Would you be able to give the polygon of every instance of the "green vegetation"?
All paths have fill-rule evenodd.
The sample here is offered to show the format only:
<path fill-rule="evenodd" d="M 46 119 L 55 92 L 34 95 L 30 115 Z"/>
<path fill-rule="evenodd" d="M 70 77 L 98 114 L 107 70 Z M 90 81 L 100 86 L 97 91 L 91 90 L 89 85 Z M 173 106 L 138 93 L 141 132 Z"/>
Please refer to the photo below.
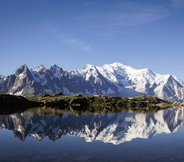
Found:
<path fill-rule="evenodd" d="M 121 110 L 126 108 L 127 110 L 132 109 L 148 109 L 151 107 L 168 107 L 172 106 L 172 103 L 164 100 L 158 99 L 157 97 L 147 96 L 129 97 L 125 97 L 105 96 L 93 96 L 77 94 L 78 95 L 68 96 L 51 94 L 51 95 L 44 94 L 36 96 L 30 97 L 27 99 L 33 102 L 40 102 L 42 106 L 49 107 L 60 108 L 65 109 L 63 108 L 71 107 L 75 109 L 78 109 L 86 107 L 90 108 L 91 107 L 95 109 L 108 109 L 113 110 L 111 109 Z"/>
<path fill-rule="evenodd" d="M 156 111 L 170 107 L 180 106 L 184 105 L 181 103 L 173 103 L 160 99 L 156 97 L 148 96 L 126 97 L 104 96 L 94 96 L 77 94 L 72 96 L 65 96 L 61 93 L 57 94 L 41 94 L 37 96 L 27 97 L 27 98 L 20 96 L 10 95 L 4 94 L 0 94 L 0 99 L 1 113 L 7 113 L 8 111 L 12 112 L 21 111 L 33 107 L 39 107 L 39 111 L 43 113 L 52 113 L 56 114 L 67 113 L 81 114 L 86 113 L 103 113 L 125 111 L 151 112 Z"/>

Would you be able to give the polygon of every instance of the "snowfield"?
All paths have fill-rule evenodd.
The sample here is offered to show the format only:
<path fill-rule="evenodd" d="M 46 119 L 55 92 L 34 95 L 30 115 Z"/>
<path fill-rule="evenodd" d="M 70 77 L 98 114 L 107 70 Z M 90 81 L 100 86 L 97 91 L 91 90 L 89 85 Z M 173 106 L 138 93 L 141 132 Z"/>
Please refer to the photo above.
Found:
<path fill-rule="evenodd" d="M 65 71 L 57 65 L 52 66 L 49 68 L 45 68 L 44 65 L 41 65 L 36 68 L 30 70 L 26 65 L 21 66 L 14 75 L 9 76 L 5 77 L 0 74 L 0 91 L 6 93 L 17 94 L 25 96 L 34 95 L 41 93 L 55 93 L 62 92 L 67 95 L 71 95 L 77 93 L 93 95 L 98 95 L 101 91 L 105 95 L 126 96 L 130 97 L 144 95 L 148 95 L 155 96 L 162 99 L 177 102 L 184 102 L 184 82 L 175 76 L 167 74 L 166 75 L 162 75 L 151 70 L 146 68 L 144 69 L 136 69 L 116 62 L 111 64 L 106 64 L 102 66 L 96 66 L 88 64 L 82 69 L 76 69 L 69 72 Z"/>

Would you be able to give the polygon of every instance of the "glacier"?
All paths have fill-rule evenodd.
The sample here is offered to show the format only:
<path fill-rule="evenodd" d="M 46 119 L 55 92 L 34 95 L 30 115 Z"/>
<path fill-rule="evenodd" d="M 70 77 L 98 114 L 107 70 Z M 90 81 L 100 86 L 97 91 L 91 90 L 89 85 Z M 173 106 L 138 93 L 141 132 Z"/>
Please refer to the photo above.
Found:
<path fill-rule="evenodd" d="M 88 64 L 82 69 L 75 69 L 69 72 L 64 70 L 60 67 L 58 65 L 54 65 L 47 69 L 43 64 L 33 69 L 29 69 L 26 64 L 17 69 L 15 73 L 9 76 L 0 75 L 0 92 L 11 94 L 27 96 L 36 95 L 40 93 L 56 93 L 61 92 L 67 95 L 72 95 L 77 93 L 89 95 L 98 95 L 101 91 L 104 95 L 123 96 L 127 96 L 129 97 L 145 95 L 155 96 L 162 99 L 174 102 L 184 102 L 184 81 L 171 74 L 162 75 L 151 70 L 146 68 L 142 69 L 137 69 L 122 64 L 117 62 L 116 63 L 101 65 L 103 66 L 96 66 Z"/>

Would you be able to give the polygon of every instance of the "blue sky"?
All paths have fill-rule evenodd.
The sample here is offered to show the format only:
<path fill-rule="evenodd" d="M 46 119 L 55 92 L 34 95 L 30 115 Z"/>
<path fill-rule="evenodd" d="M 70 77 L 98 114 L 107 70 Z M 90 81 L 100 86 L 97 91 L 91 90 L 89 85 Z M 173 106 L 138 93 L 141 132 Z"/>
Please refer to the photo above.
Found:
<path fill-rule="evenodd" d="M 42 64 L 47 68 L 55 64 L 68 71 L 75 69 L 81 69 L 87 64 L 91 64 L 100 66 L 107 63 L 119 62 L 135 68 L 148 68 L 156 72 L 163 74 L 173 74 L 184 80 L 184 13 L 184 0 L 106 0 L 0 0 L 0 74 L 7 76 L 14 73 L 17 68 L 26 63 L 30 69 L 38 66 Z"/>

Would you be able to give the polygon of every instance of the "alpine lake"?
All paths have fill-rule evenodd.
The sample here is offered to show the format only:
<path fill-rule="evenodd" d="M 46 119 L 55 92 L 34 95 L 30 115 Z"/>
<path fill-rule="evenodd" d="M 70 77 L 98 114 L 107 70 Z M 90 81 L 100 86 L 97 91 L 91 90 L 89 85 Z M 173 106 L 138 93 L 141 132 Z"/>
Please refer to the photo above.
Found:
<path fill-rule="evenodd" d="M 184 161 L 184 156 L 183 152 L 184 148 L 184 109 L 175 107 L 171 108 L 157 109 L 154 111 L 134 111 L 129 109 L 125 109 L 122 111 L 112 112 L 108 111 L 92 111 L 79 112 L 72 110 L 68 111 L 64 110 L 61 111 L 55 108 L 39 107 L 37 108 L 30 108 L 22 111 L 18 111 L 7 113 L 1 113 L 0 118 L 0 162 L 30 162 L 34 161 L 43 162 L 60 162 L 65 161 L 69 162 L 86 161 L 109 162 L 113 161 L 120 162 L 172 162 Z"/>

